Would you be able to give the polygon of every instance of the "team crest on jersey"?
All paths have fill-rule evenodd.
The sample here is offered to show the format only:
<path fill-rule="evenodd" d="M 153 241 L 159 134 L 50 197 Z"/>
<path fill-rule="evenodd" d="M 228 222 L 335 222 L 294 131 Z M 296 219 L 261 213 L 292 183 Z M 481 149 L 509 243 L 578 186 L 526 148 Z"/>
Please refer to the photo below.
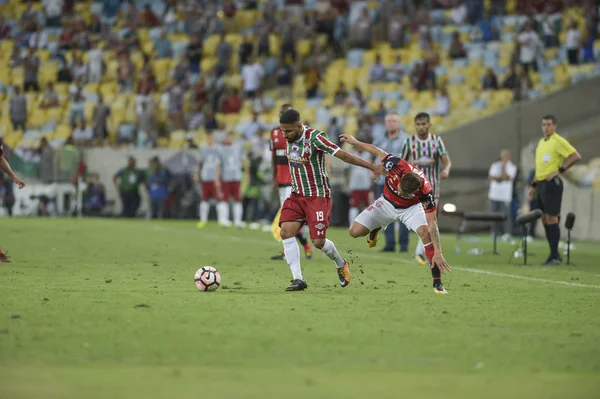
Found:
<path fill-rule="evenodd" d="M 297 147 L 293 147 L 291 151 L 287 155 L 289 165 L 295 168 L 301 167 L 309 161 L 302 156 L 301 157 Z"/>
<path fill-rule="evenodd" d="M 322 223 L 317 223 L 319 224 L 315 225 L 315 228 L 319 230 L 320 230 L 324 229 L 325 225 Z"/>

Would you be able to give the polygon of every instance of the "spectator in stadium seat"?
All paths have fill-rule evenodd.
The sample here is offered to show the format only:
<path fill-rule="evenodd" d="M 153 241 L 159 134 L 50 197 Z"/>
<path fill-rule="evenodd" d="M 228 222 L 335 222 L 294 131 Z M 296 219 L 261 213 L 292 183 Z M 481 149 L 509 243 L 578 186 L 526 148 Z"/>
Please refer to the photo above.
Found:
<path fill-rule="evenodd" d="M 184 117 L 183 112 L 185 91 L 182 85 L 174 78 L 173 78 L 170 84 L 166 87 L 165 91 L 168 95 L 168 118 L 170 123 L 172 123 L 175 129 L 183 129 L 184 125 Z"/>
<path fill-rule="evenodd" d="M 340 145 L 340 139 L 339 137 L 343 132 L 342 128 L 338 125 L 338 121 L 337 117 L 332 117 L 329 122 L 329 124 L 326 131 L 331 141 L 337 144 L 338 145 Z"/>
<path fill-rule="evenodd" d="M 43 94 L 42 99 L 40 103 L 40 108 L 45 109 L 57 107 L 60 105 L 59 97 L 54 87 L 54 82 L 48 82 Z"/>
<path fill-rule="evenodd" d="M 291 98 L 294 73 L 292 68 L 290 64 L 286 61 L 285 57 L 281 57 L 279 61 L 278 67 L 275 73 L 277 86 L 279 90 L 279 94 L 280 98 L 285 99 Z"/>
<path fill-rule="evenodd" d="M 358 108 L 359 112 L 366 110 L 366 100 L 363 94 L 361 89 L 359 87 L 355 87 L 352 92 L 347 98 L 344 104 L 349 107 L 354 107 Z"/>
<path fill-rule="evenodd" d="M 138 147 L 144 147 L 149 144 L 153 145 L 156 143 L 158 136 L 156 118 L 153 107 L 151 103 L 143 102 L 145 103 L 141 103 L 141 108 L 136 123 L 136 129 L 137 143 Z"/>
<path fill-rule="evenodd" d="M 46 21 L 46 26 L 49 27 L 55 28 L 60 26 L 63 4 L 63 0 L 43 0 L 42 3 L 44 9 L 44 13 Z"/>
<path fill-rule="evenodd" d="M 494 18 L 490 12 L 486 11 L 483 16 L 478 22 L 478 26 L 482 36 L 482 40 L 485 42 L 496 41 L 499 39 L 499 34 Z"/>
<path fill-rule="evenodd" d="M 48 43 L 48 34 L 44 30 L 43 25 L 38 23 L 34 32 L 30 34 L 28 44 L 30 48 L 37 50 L 46 48 Z"/>
<path fill-rule="evenodd" d="M 224 16 L 229 19 L 230 19 L 234 18 L 237 10 L 237 8 L 233 0 L 224 0 L 222 8 Z"/>
<path fill-rule="evenodd" d="M 133 86 L 135 73 L 135 66 L 131 60 L 128 53 L 123 53 L 120 57 L 118 63 L 117 72 L 118 76 L 119 88 L 121 92 L 130 92 L 133 90 Z"/>
<path fill-rule="evenodd" d="M 205 78 L 204 77 L 200 77 L 195 84 L 192 89 L 192 100 L 193 104 L 201 108 L 207 103 L 208 99 L 208 95 Z"/>
<path fill-rule="evenodd" d="M 354 24 L 352 26 L 350 30 L 350 44 L 353 48 L 370 49 L 372 45 L 372 22 L 370 17 L 368 8 L 364 7 L 361 12 L 361 14 Z"/>
<path fill-rule="evenodd" d="M 69 122 L 72 128 L 76 127 L 77 122 L 85 119 L 84 111 L 85 103 L 85 94 L 83 86 L 80 80 L 79 82 L 70 85 L 69 90 L 70 101 L 69 116 Z"/>
<path fill-rule="evenodd" d="M 161 23 L 159 18 L 156 14 L 152 9 L 152 4 L 148 3 L 144 6 L 144 10 L 142 13 L 141 17 L 142 25 L 147 28 L 151 28 L 159 26 Z"/>
<path fill-rule="evenodd" d="M 319 85 L 321 81 L 321 75 L 318 69 L 313 65 L 309 65 L 304 69 L 305 75 L 306 96 L 308 100 L 309 99 L 317 97 L 319 92 Z"/>
<path fill-rule="evenodd" d="M 513 101 L 518 101 L 527 100 L 529 97 L 529 91 L 532 89 L 533 85 L 529 72 L 521 66 L 517 66 L 516 71 L 515 87 L 513 89 Z"/>
<path fill-rule="evenodd" d="M 342 12 L 340 11 L 335 11 L 336 14 L 333 27 L 333 44 L 335 53 L 339 56 L 345 51 L 348 34 L 348 15 L 347 11 Z"/>
<path fill-rule="evenodd" d="M 22 14 L 19 21 L 19 25 L 22 33 L 29 33 L 35 31 L 37 23 L 37 19 L 38 13 L 33 7 L 33 1 L 28 1 L 25 11 Z"/>
<path fill-rule="evenodd" d="M 482 85 L 484 90 L 497 90 L 498 88 L 498 81 L 497 77 L 492 68 L 487 68 L 486 73 L 482 79 Z"/>
<path fill-rule="evenodd" d="M 211 132 L 218 129 L 219 127 L 218 123 L 216 119 L 214 111 L 210 108 L 206 113 L 204 123 L 205 130 L 208 132 Z"/>
<path fill-rule="evenodd" d="M 407 26 L 407 22 L 403 12 L 401 8 L 397 8 L 389 20 L 387 32 L 387 38 L 390 43 L 392 49 L 397 49 L 403 47 L 405 43 L 406 30 Z"/>
<path fill-rule="evenodd" d="M 167 36 L 167 32 L 163 30 L 160 37 L 154 43 L 154 48 L 156 52 L 156 58 L 160 59 L 165 58 L 169 58 L 173 56 L 173 51 L 171 42 Z"/>
<path fill-rule="evenodd" d="M 252 108 L 253 112 L 255 112 L 259 114 L 261 114 L 268 111 L 269 106 L 261 90 L 258 90 L 255 96 L 252 100 Z"/>
<path fill-rule="evenodd" d="M 370 82 L 380 82 L 385 80 L 386 73 L 386 69 L 381 60 L 381 57 L 378 53 L 375 58 L 375 62 L 373 64 L 370 69 L 369 78 Z"/>
<path fill-rule="evenodd" d="M 335 93 L 334 94 L 334 101 L 335 105 L 343 105 L 346 101 L 349 95 L 348 91 L 345 84 L 346 83 L 340 82 L 338 87 Z"/>
<path fill-rule="evenodd" d="M 436 96 L 436 112 L 435 110 L 436 115 L 445 116 L 450 114 L 450 101 L 447 90 L 446 86 L 442 86 Z"/>
<path fill-rule="evenodd" d="M 238 50 L 240 67 L 247 64 L 249 58 L 254 52 L 254 46 L 251 35 L 245 34 L 241 43 Z"/>
<path fill-rule="evenodd" d="M 187 131 L 190 132 L 196 131 L 204 122 L 204 113 L 202 112 L 202 108 L 197 105 L 192 105 L 192 109 L 191 113 L 187 115 Z"/>
<path fill-rule="evenodd" d="M 518 77 L 516 69 L 516 64 L 511 64 L 509 72 L 502 84 L 502 88 L 505 89 L 514 89 L 516 86 Z"/>
<path fill-rule="evenodd" d="M 289 55 L 294 62 L 296 59 L 296 44 L 297 40 L 301 39 L 301 31 L 302 27 L 297 23 L 289 18 L 288 12 L 283 12 L 282 20 L 279 25 L 279 30 L 281 41 L 280 55 L 285 56 Z"/>
<path fill-rule="evenodd" d="M 259 90 L 261 86 L 263 75 L 264 77 L 264 70 L 262 66 L 254 57 L 250 57 L 247 64 L 242 67 L 241 73 L 243 80 L 243 87 L 246 98 L 253 98 L 257 90 Z"/>
<path fill-rule="evenodd" d="M 75 38 L 76 33 L 69 24 L 63 28 L 63 29 L 59 37 L 59 44 L 58 46 L 60 51 L 65 51 L 69 50 L 73 48 L 73 42 Z"/>
<path fill-rule="evenodd" d="M 121 18 L 125 24 L 134 29 L 141 25 L 141 21 L 140 16 L 135 0 L 126 0 L 127 5 L 122 6 L 122 13 Z"/>
<path fill-rule="evenodd" d="M 98 102 L 94 107 L 92 115 L 93 123 L 93 133 L 94 139 L 100 143 L 104 142 L 108 139 L 109 135 L 108 126 L 108 122 L 111 114 L 111 110 L 110 105 L 106 104 L 103 99 L 103 96 L 100 92 L 98 95 Z"/>
<path fill-rule="evenodd" d="M 142 171 L 137 169 L 136 164 L 136 159 L 132 156 L 130 156 L 126 167 L 118 171 L 113 177 L 113 182 L 119 192 L 122 204 L 122 217 L 132 218 L 136 216 L 140 203 L 139 186 L 145 182 L 145 175 Z"/>
<path fill-rule="evenodd" d="M 88 51 L 88 62 L 87 66 L 88 74 L 88 82 L 100 83 L 102 80 L 104 69 L 104 51 L 100 48 L 96 42 L 92 42 L 90 51 Z"/>
<path fill-rule="evenodd" d="M 519 62 L 526 71 L 529 71 L 531 67 L 533 70 L 537 70 L 537 65 L 536 58 L 541 45 L 541 42 L 537 33 L 533 29 L 531 21 L 527 21 L 524 30 L 518 36 L 518 40 L 520 47 Z"/>
<path fill-rule="evenodd" d="M 412 30 L 417 31 L 423 26 L 430 26 L 432 23 L 431 17 L 429 11 L 424 3 L 419 3 L 418 7 L 412 19 Z"/>
<path fill-rule="evenodd" d="M 386 73 L 386 81 L 391 82 L 400 82 L 404 74 L 404 66 L 401 59 L 401 55 L 397 55 L 394 62 L 391 66 L 387 68 Z"/>
<path fill-rule="evenodd" d="M 553 48 L 559 45 L 558 37 L 558 33 L 555 24 L 555 19 L 549 8 L 547 7 L 540 21 L 544 42 L 544 48 Z"/>
<path fill-rule="evenodd" d="M 5 19 L 3 15 L 0 14 L 0 40 L 2 40 L 10 36 L 11 31 L 11 27 L 7 24 Z"/>
<path fill-rule="evenodd" d="M 199 37 L 192 36 L 186 50 L 186 56 L 189 64 L 188 67 L 190 73 L 195 74 L 200 73 L 200 63 L 202 59 L 202 42 Z"/>
<path fill-rule="evenodd" d="M 274 22 L 263 15 L 263 19 L 257 19 L 254 24 L 253 29 L 256 40 L 257 46 L 257 54 L 259 57 L 266 56 L 270 56 L 270 45 L 269 36 L 274 30 Z M 254 53 L 251 53 L 246 56 L 246 63 L 248 63 L 249 58 Z"/>
<path fill-rule="evenodd" d="M 235 113 L 239 113 L 241 109 L 242 105 L 242 100 L 239 94 L 237 89 L 230 89 L 225 95 L 221 97 L 220 102 L 220 112 L 227 114 Z"/>
<path fill-rule="evenodd" d="M 91 128 L 87 125 L 85 120 L 80 120 L 75 128 L 73 129 L 72 136 L 74 144 L 78 147 L 86 147 L 91 145 L 94 136 Z"/>
<path fill-rule="evenodd" d="M 467 19 L 468 15 L 468 10 L 466 5 L 464 1 L 458 0 L 453 0 L 453 6 L 451 12 L 450 18 L 451 22 L 457 25 L 463 25 Z"/>
<path fill-rule="evenodd" d="M 14 132 L 15 131 L 20 128 L 23 132 L 26 130 L 27 116 L 27 100 L 24 94 L 21 93 L 21 88 L 18 86 L 14 86 L 14 91 L 9 101 L 9 113 Z"/>
<path fill-rule="evenodd" d="M 257 138 L 261 132 L 265 130 L 267 127 L 259 118 L 260 115 L 256 112 L 253 112 L 252 120 L 248 123 L 244 132 L 244 137 L 248 140 L 253 140 Z"/>
<path fill-rule="evenodd" d="M 91 40 L 98 40 L 102 39 L 102 36 L 105 31 L 105 28 L 100 18 L 96 13 L 92 13 L 90 17 L 90 22 L 88 25 L 88 32 L 91 36 Z"/>
<path fill-rule="evenodd" d="M 216 48 L 216 56 L 217 60 L 216 69 L 217 76 L 220 77 L 229 70 L 230 63 L 231 57 L 233 53 L 233 48 L 231 44 L 225 40 L 226 36 L 223 32 L 220 36 L 220 40 Z"/>
<path fill-rule="evenodd" d="M 456 31 L 452 34 L 452 38 L 449 50 L 449 57 L 453 59 L 461 58 L 465 58 L 467 55 L 464 45 L 461 40 L 459 32 Z"/>
<path fill-rule="evenodd" d="M 566 38 L 565 45 L 567 50 L 567 54 L 568 60 L 570 65 L 578 65 L 581 45 L 581 32 L 576 21 L 572 21 L 566 33 Z"/>
<path fill-rule="evenodd" d="M 73 82 L 72 73 L 67 64 L 65 61 L 63 61 L 57 74 L 57 82 L 62 83 L 69 83 Z"/>
<path fill-rule="evenodd" d="M 41 62 L 39 58 L 35 53 L 35 49 L 31 47 L 28 51 L 28 55 L 23 59 L 24 73 L 24 81 L 23 85 L 25 93 L 30 90 L 28 89 L 32 89 L 38 93 L 40 89 L 39 84 L 39 70 Z"/>

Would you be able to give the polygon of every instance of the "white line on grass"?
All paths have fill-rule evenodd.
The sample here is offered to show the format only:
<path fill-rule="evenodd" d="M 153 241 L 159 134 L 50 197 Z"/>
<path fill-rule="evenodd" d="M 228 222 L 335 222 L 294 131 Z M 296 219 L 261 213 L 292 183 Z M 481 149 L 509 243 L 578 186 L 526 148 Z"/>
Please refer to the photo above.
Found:
<path fill-rule="evenodd" d="M 600 286 L 596 285 L 584 284 L 558 280 L 553 280 L 534 277 L 523 276 L 505 273 L 489 271 L 480 269 L 457 267 L 452 267 L 452 269 L 470 273 L 481 274 L 522 280 L 539 282 L 577 287 L 600 289 Z M 369 258 L 391 261 L 390 260 L 411 265 L 414 261 L 401 258 L 394 258 L 387 256 L 383 256 L 353 251 L 353 254 Z M 232 235 L 228 235 L 227 239 L 234 241 L 244 241 L 266 246 L 273 246 L 270 240 L 265 240 L 247 237 L 241 237 Z M 157 225 L 153 225 L 154 231 L 171 232 L 175 230 L 171 228 Z M 198 231 L 199 232 L 194 232 L 211 238 L 220 234 L 214 232 L 210 232 Z"/>

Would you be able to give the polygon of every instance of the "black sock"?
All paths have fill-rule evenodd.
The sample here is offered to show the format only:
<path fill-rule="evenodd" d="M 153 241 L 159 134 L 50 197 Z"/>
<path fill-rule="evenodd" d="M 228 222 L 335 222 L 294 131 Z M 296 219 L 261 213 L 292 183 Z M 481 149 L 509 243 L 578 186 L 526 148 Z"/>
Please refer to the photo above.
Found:
<path fill-rule="evenodd" d="M 381 227 L 380 227 L 373 229 L 369 234 L 369 238 L 371 239 L 375 239 L 374 238 L 377 232 L 378 233 L 381 229 Z"/>
<path fill-rule="evenodd" d="M 559 258 L 558 246 L 560 241 L 560 229 L 559 224 L 552 224 L 546 226 L 547 230 L 547 236 L 550 248 L 550 253 L 551 257 L 555 258 Z"/>
<path fill-rule="evenodd" d="M 296 237 L 300 243 L 304 246 L 307 244 L 307 241 L 303 234 L 304 233 L 299 232 L 296 236 Z"/>
<path fill-rule="evenodd" d="M 433 286 L 437 285 L 442 283 L 441 278 L 441 274 L 440 270 L 437 265 L 432 268 L 431 267 L 431 271 L 433 279 Z"/>

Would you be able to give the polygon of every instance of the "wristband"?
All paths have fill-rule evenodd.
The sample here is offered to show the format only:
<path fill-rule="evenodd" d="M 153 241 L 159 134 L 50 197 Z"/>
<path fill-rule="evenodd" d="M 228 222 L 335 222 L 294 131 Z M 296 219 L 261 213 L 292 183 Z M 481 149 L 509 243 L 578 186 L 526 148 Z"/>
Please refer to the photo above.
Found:
<path fill-rule="evenodd" d="M 563 173 L 564 173 L 566 169 L 562 166 L 560 168 L 559 166 L 558 172 L 562 174 Z"/>

